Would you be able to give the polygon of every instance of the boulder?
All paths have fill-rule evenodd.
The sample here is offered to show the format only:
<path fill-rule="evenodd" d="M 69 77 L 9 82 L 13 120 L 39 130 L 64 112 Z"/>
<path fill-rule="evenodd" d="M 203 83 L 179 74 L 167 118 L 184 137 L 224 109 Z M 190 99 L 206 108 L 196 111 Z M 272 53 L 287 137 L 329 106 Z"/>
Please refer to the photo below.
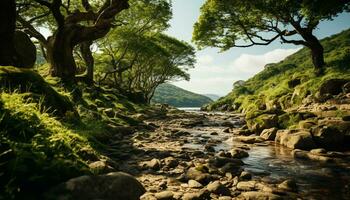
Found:
<path fill-rule="evenodd" d="M 209 164 L 209 166 L 213 167 L 218 168 L 222 167 L 228 163 L 232 163 L 234 165 L 239 167 L 240 166 L 244 165 L 244 163 L 239 159 L 232 158 L 220 157 L 212 157 L 214 158 L 210 158 L 208 162 Z"/>
<path fill-rule="evenodd" d="M 145 190 L 141 183 L 140 183 L 133 177 L 125 173 L 119 172 L 115 172 L 104 175 L 94 176 L 87 176 L 87 175 L 71 179 L 48 192 L 45 199 L 72 199 L 76 200 L 97 199 L 112 200 L 119 199 L 138 200 L 145 192 Z"/>
<path fill-rule="evenodd" d="M 252 178 L 252 174 L 248 172 L 244 171 L 240 174 L 239 179 L 240 180 L 251 180 Z"/>
<path fill-rule="evenodd" d="M 191 167 L 186 173 L 185 178 L 188 180 L 194 180 L 202 184 L 208 184 L 212 179 L 211 175 L 207 173 L 198 170 L 194 167 Z"/>
<path fill-rule="evenodd" d="M 257 190 L 257 182 L 255 181 L 240 181 L 242 182 L 238 182 L 237 186 L 236 186 L 238 190 L 244 191 L 248 191 Z"/>
<path fill-rule="evenodd" d="M 230 190 L 228 188 L 218 181 L 214 181 L 214 182 L 208 184 L 207 186 L 207 190 L 212 193 L 219 195 L 224 195 L 222 196 L 230 195 Z"/>
<path fill-rule="evenodd" d="M 344 145 L 344 134 L 334 127 L 330 127 L 324 126 L 326 127 L 320 127 L 313 129 L 314 140 L 318 146 L 324 148 L 328 150 L 333 149 L 338 149 L 343 147 Z"/>
<path fill-rule="evenodd" d="M 16 67 L 23 68 L 33 68 L 35 64 L 36 58 L 36 54 L 37 54 L 35 45 L 34 44 L 31 40 L 27 34 L 21 31 L 16 31 L 14 37 L 14 44 L 16 56 Z"/>
<path fill-rule="evenodd" d="M 271 141 L 275 140 L 276 134 L 278 129 L 276 128 L 272 128 L 268 129 L 264 129 L 260 135 L 260 137 L 261 137 L 266 140 L 273 140 Z"/>
<path fill-rule="evenodd" d="M 343 92 L 342 89 L 345 84 L 349 82 L 349 80 L 343 79 L 331 79 L 326 81 L 320 86 L 319 90 L 319 94 L 321 98 L 322 97 L 328 94 L 333 95 L 337 95 Z"/>
<path fill-rule="evenodd" d="M 344 87 L 342 88 L 344 93 L 350 93 L 350 82 L 348 82 L 342 86 Z"/>
<path fill-rule="evenodd" d="M 249 155 L 246 151 L 238 149 L 232 149 L 230 152 L 232 158 L 236 158 L 239 159 L 244 158 L 249 156 Z"/>
<path fill-rule="evenodd" d="M 289 130 L 279 130 L 276 135 L 275 142 L 288 147 L 289 148 L 294 149 L 298 149 L 309 150 L 317 147 L 313 140 L 312 136 L 310 132 L 306 130 L 298 130 L 297 132 L 293 133 Z"/>
<path fill-rule="evenodd" d="M 202 184 L 195 180 L 189 180 L 188 182 L 188 186 L 191 188 L 201 188 L 204 186 Z"/>
<path fill-rule="evenodd" d="M 237 136 L 239 137 L 234 137 L 233 140 L 239 141 L 243 143 L 250 144 L 252 144 L 262 142 L 265 140 L 259 136 Z"/>
<path fill-rule="evenodd" d="M 297 190 L 297 185 L 295 181 L 293 180 L 287 180 L 278 185 L 278 188 L 281 189 L 293 192 L 296 192 Z"/>
<path fill-rule="evenodd" d="M 182 200 L 206 200 L 211 199 L 210 194 L 211 193 L 207 190 L 200 190 L 199 192 L 189 193 L 184 194 L 182 198 Z"/>
<path fill-rule="evenodd" d="M 146 169 L 147 168 L 155 170 L 159 170 L 161 167 L 161 163 L 159 159 L 155 159 L 155 158 L 151 160 L 144 163 L 143 165 Z"/>
<path fill-rule="evenodd" d="M 178 160 L 172 157 L 169 157 L 164 159 L 165 166 L 169 167 L 170 168 L 176 168 L 174 167 L 178 166 L 179 163 Z"/>
<path fill-rule="evenodd" d="M 249 129 L 258 134 L 259 134 L 265 129 L 274 128 L 272 127 L 277 127 L 278 123 L 278 118 L 276 114 L 263 114 L 251 119 L 247 119 L 247 125 Z"/>

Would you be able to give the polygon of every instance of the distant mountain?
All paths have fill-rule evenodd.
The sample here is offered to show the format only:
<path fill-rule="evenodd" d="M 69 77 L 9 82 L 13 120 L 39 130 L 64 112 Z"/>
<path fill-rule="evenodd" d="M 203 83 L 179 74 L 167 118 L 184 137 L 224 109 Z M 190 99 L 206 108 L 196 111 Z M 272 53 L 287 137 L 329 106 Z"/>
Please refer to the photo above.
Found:
<path fill-rule="evenodd" d="M 152 99 L 153 104 L 154 103 L 164 103 L 177 107 L 200 107 L 206 104 L 213 102 L 209 97 L 191 92 L 170 84 L 161 84 L 156 90 L 154 96 Z"/>
<path fill-rule="evenodd" d="M 219 95 L 213 94 L 202 94 L 207 97 L 208 97 L 214 101 L 218 100 L 220 97 Z"/>

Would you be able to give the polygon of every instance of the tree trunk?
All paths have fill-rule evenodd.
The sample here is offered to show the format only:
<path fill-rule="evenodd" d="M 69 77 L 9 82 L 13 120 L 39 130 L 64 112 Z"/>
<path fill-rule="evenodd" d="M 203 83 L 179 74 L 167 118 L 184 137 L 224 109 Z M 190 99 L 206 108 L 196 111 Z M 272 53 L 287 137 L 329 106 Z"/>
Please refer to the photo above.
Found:
<path fill-rule="evenodd" d="M 92 41 L 89 41 L 81 43 L 80 48 L 81 53 L 83 58 L 86 65 L 87 72 L 86 77 L 86 82 L 88 85 L 92 85 L 94 81 L 93 82 L 94 70 L 94 60 L 90 47 L 92 45 Z"/>
<path fill-rule="evenodd" d="M 318 40 L 317 43 L 316 43 L 309 48 L 311 49 L 312 61 L 314 66 L 315 74 L 318 76 L 322 75 L 324 72 L 324 64 L 325 66 L 324 57 L 324 51 L 323 47 Z"/>
<path fill-rule="evenodd" d="M 15 30 L 16 14 L 16 9 L 15 0 L 1 0 L 0 3 L 0 57 L 0 65 L 14 65 L 14 57 L 15 53 L 14 46 L 14 34 Z"/>
<path fill-rule="evenodd" d="M 77 33 L 77 29 L 73 27 L 69 27 L 63 26 L 65 27 L 59 27 L 55 34 L 50 38 L 49 45 L 49 49 L 47 53 L 51 67 L 50 71 L 52 76 L 59 77 L 65 82 L 74 82 L 76 71 L 76 65 L 73 54 L 73 50 L 75 45 L 73 41 Z"/>

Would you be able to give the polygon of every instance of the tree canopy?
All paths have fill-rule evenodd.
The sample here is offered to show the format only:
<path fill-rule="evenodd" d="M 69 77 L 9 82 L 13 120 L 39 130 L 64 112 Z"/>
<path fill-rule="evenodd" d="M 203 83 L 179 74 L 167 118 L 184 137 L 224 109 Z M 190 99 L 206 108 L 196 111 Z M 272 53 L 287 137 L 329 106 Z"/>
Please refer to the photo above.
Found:
<path fill-rule="evenodd" d="M 324 64 L 323 57 L 323 49 L 317 38 L 313 35 L 313 31 L 322 20 L 330 20 L 343 11 L 349 11 L 349 0 L 332 1 L 322 0 L 286 0 L 282 1 L 278 0 L 258 0 L 252 1 L 242 0 L 207 0 L 201 9 L 201 14 L 198 21 L 194 27 L 193 40 L 197 46 L 201 48 L 209 46 L 219 48 L 222 50 L 227 50 L 233 47 L 250 47 L 256 45 L 269 45 L 274 41 L 279 39 L 282 43 L 289 43 L 297 45 L 303 45 L 311 49 L 315 67 L 322 68 Z"/>

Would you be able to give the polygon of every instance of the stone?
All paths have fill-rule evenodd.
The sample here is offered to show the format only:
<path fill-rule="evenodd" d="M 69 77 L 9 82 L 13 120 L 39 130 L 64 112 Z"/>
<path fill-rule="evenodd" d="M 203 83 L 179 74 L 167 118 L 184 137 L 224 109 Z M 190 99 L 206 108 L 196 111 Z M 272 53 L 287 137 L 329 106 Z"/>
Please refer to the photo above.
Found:
<path fill-rule="evenodd" d="M 246 151 L 238 149 L 232 149 L 230 152 L 230 153 L 232 157 L 233 158 L 237 158 L 239 159 L 244 158 L 249 156 L 249 155 Z"/>
<path fill-rule="evenodd" d="M 319 127 L 321 128 L 314 129 L 313 133 L 315 142 L 319 145 L 318 146 L 322 147 L 329 150 L 329 149 L 333 149 L 342 148 L 344 145 L 344 139 L 345 135 L 336 128 L 334 127 Z"/>
<path fill-rule="evenodd" d="M 104 161 L 97 161 L 92 163 L 91 164 L 90 162 L 89 167 L 91 170 L 92 171 L 97 174 L 101 173 L 105 173 L 114 171 L 114 168 L 110 166 Z"/>
<path fill-rule="evenodd" d="M 239 179 L 240 180 L 251 180 L 252 178 L 252 174 L 248 172 L 244 171 L 240 174 Z"/>
<path fill-rule="evenodd" d="M 228 173 L 235 174 L 235 175 L 240 173 L 241 169 L 240 166 L 233 163 L 226 163 L 224 166 L 219 169 L 219 172 L 224 175 L 224 174 Z"/>
<path fill-rule="evenodd" d="M 140 182 L 139 182 L 132 176 L 122 172 L 115 172 L 107 174 L 96 176 L 87 176 L 87 175 L 71 179 L 48 192 L 45 199 L 66 199 L 68 195 L 71 199 L 81 200 L 92 199 L 96 199 L 113 200 L 118 199 L 139 200 L 140 198 L 146 191 Z"/>
<path fill-rule="evenodd" d="M 219 195 L 225 195 L 223 196 L 230 195 L 230 190 L 225 186 L 218 181 L 214 181 L 214 182 L 208 184 L 207 187 L 206 187 L 209 192 Z"/>
<path fill-rule="evenodd" d="M 151 160 L 144 163 L 144 167 L 155 170 L 159 170 L 161 166 L 161 163 L 159 159 L 155 159 L 155 158 Z"/>
<path fill-rule="evenodd" d="M 321 85 L 319 91 L 319 93 L 321 97 L 327 94 L 336 95 L 337 95 L 343 92 L 342 89 L 345 84 L 349 82 L 349 80 L 343 79 L 331 79 L 326 81 L 322 84 Z"/>
<path fill-rule="evenodd" d="M 210 135 L 213 136 L 217 136 L 219 134 L 216 132 L 211 132 Z"/>
<path fill-rule="evenodd" d="M 239 141 L 243 143 L 250 144 L 252 144 L 262 142 L 265 140 L 259 136 L 236 136 L 238 137 L 234 137 L 233 140 Z"/>
<path fill-rule="evenodd" d="M 211 199 L 210 196 L 210 192 L 207 190 L 200 190 L 199 192 L 189 193 L 185 193 L 182 198 L 182 200 L 207 200 Z"/>
<path fill-rule="evenodd" d="M 14 45 L 16 56 L 16 62 L 15 66 L 21 68 L 33 68 L 35 64 L 36 58 L 36 47 L 27 34 L 21 31 L 16 31 L 14 35 Z"/>
<path fill-rule="evenodd" d="M 226 128 L 221 131 L 225 133 L 230 133 L 231 128 L 230 130 L 230 128 Z"/>
<path fill-rule="evenodd" d="M 325 154 L 328 152 L 326 150 L 322 148 L 317 148 L 319 149 L 314 149 L 310 150 L 310 153 L 315 154 Z"/>
<path fill-rule="evenodd" d="M 245 192 L 240 194 L 239 198 L 245 200 L 282 200 L 284 199 L 280 196 L 269 192 L 267 192 L 251 191 L 249 192 Z"/>
<path fill-rule="evenodd" d="M 291 152 L 293 153 L 291 153 L 294 158 L 309 160 L 314 161 L 323 162 L 325 163 L 334 161 L 332 159 L 326 156 L 321 155 L 307 152 L 308 151 L 298 150 L 300 149 L 296 149 Z"/>
<path fill-rule="evenodd" d="M 223 196 L 219 197 L 219 200 L 232 200 L 232 197 L 228 196 Z"/>
<path fill-rule="evenodd" d="M 212 157 L 214 158 L 210 158 L 208 162 L 209 164 L 209 166 L 219 168 L 224 166 L 225 164 L 230 163 L 234 164 L 236 166 L 241 166 L 245 164 L 239 159 L 232 158 L 220 157 Z"/>
<path fill-rule="evenodd" d="M 165 166 L 170 167 L 168 168 L 173 168 L 177 167 L 179 163 L 178 160 L 172 157 L 169 157 L 164 160 Z"/>
<path fill-rule="evenodd" d="M 249 129 L 257 134 L 259 134 L 265 129 L 274 128 L 272 127 L 277 127 L 278 123 L 278 116 L 275 114 L 263 114 L 251 119 L 247 119 L 247 124 Z"/>
<path fill-rule="evenodd" d="M 242 182 L 238 182 L 237 186 L 236 186 L 238 190 L 245 191 L 250 191 L 258 189 L 256 188 L 257 182 L 255 181 L 240 181 Z"/>
<path fill-rule="evenodd" d="M 309 150 L 317 147 L 313 140 L 311 133 L 305 130 L 297 130 L 297 132 L 293 133 L 291 131 L 287 130 L 279 130 L 276 135 L 275 142 L 288 147 L 288 148 L 295 149 Z"/>
<path fill-rule="evenodd" d="M 173 192 L 169 191 L 161 191 L 163 192 L 156 193 L 155 196 L 157 200 L 175 200 L 174 197 L 174 196 Z"/>
<path fill-rule="evenodd" d="M 276 136 L 277 130 L 279 129 L 275 128 L 272 128 L 268 129 L 264 129 L 260 135 L 260 137 L 261 137 L 266 140 L 269 140 L 274 141 Z"/>
<path fill-rule="evenodd" d="M 350 82 L 348 82 L 342 86 L 344 87 L 342 88 L 344 93 L 350 93 Z"/>
<path fill-rule="evenodd" d="M 279 189 L 281 189 L 289 191 L 296 192 L 297 190 L 297 185 L 295 181 L 293 180 L 288 180 L 284 181 L 280 184 L 278 186 Z"/>
<path fill-rule="evenodd" d="M 202 184 L 195 180 L 189 180 L 188 182 L 188 186 L 191 188 L 201 188 L 204 186 Z"/>
<path fill-rule="evenodd" d="M 206 184 L 210 182 L 212 179 L 211 175 L 209 174 L 198 170 L 194 167 L 190 168 L 186 173 L 186 179 L 189 180 L 194 180 L 202 184 Z"/>

